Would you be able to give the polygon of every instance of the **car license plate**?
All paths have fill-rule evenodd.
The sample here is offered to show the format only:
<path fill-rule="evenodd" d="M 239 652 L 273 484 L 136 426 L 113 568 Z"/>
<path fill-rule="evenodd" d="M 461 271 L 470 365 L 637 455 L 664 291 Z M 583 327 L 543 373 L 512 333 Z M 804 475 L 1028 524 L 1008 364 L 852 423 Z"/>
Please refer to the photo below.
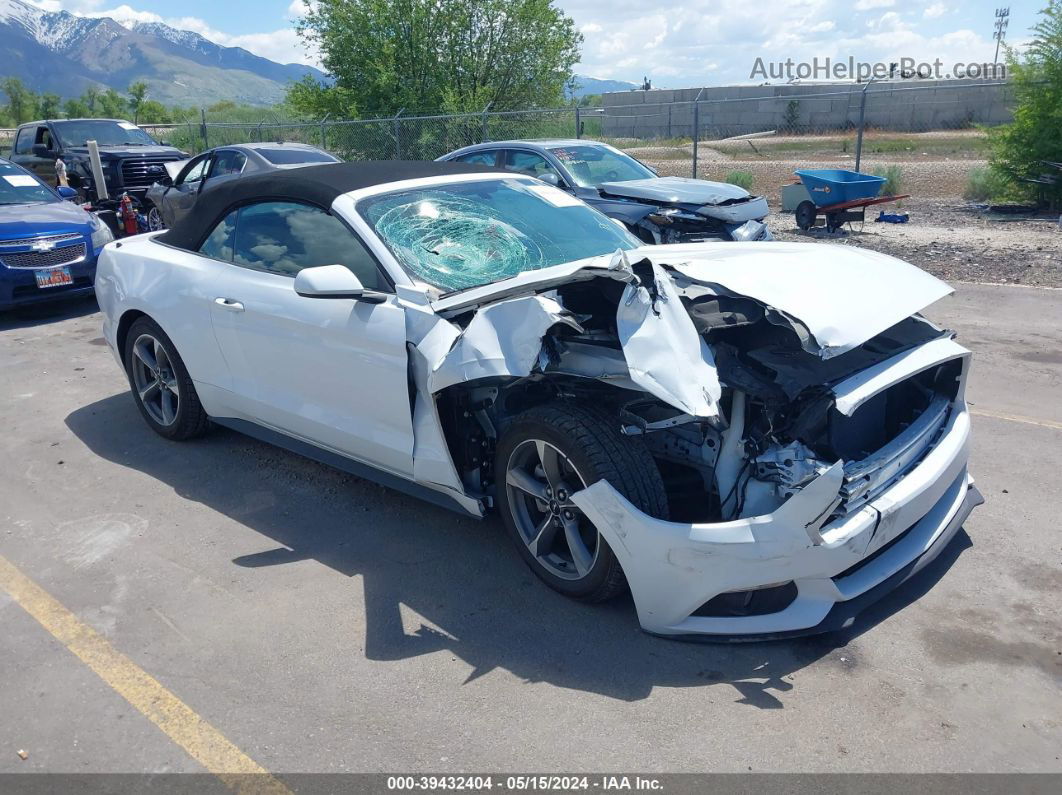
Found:
<path fill-rule="evenodd" d="M 40 288 L 46 288 L 72 284 L 73 282 L 69 267 L 65 266 L 46 270 L 39 270 L 35 272 L 37 286 Z"/>

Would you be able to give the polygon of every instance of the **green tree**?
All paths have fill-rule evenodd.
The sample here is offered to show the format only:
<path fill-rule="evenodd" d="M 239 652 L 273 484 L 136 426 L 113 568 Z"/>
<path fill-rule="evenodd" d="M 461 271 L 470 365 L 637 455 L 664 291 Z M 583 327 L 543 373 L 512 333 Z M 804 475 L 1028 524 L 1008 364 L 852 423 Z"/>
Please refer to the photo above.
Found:
<path fill-rule="evenodd" d="M 91 111 L 83 99 L 68 99 L 63 106 L 64 113 L 67 118 L 82 118 L 91 116 Z"/>
<path fill-rule="evenodd" d="M 368 114 L 392 114 L 403 108 L 410 112 L 427 110 L 474 111 L 489 105 L 496 111 L 562 104 L 564 83 L 570 78 L 582 38 L 571 20 L 549 0 L 321 0 L 304 3 L 306 10 L 297 27 L 305 43 L 321 50 L 324 69 L 335 79 L 331 86 L 306 80 L 291 87 L 289 105 L 312 115 L 351 115 L 355 99 L 360 112 Z"/>
<path fill-rule="evenodd" d="M 171 122 L 172 118 L 166 107 L 159 102 L 154 100 L 144 100 L 139 107 L 136 116 L 136 123 L 142 124 L 147 123 L 153 123 L 158 124 Z"/>
<path fill-rule="evenodd" d="M 1031 30 L 1034 37 L 1020 60 L 1009 48 L 1007 53 L 1008 69 L 1015 102 L 1014 122 L 991 131 L 990 138 L 992 146 L 991 168 L 1019 191 L 1030 189 L 1022 187 L 1021 178 L 1040 175 L 1045 169 L 1041 161 L 1062 162 L 1062 0 L 1049 0 L 1047 7 L 1042 10 L 1042 20 Z M 1057 184 L 1044 192 L 1054 207 L 1062 206 L 1062 185 Z"/>
<path fill-rule="evenodd" d="M 6 108 L 7 114 L 15 125 L 31 120 L 37 114 L 38 102 L 36 94 L 27 88 L 19 78 L 10 77 L 0 80 L 0 90 L 7 96 L 8 100 Z"/>
<path fill-rule="evenodd" d="M 96 113 L 107 118 L 121 118 L 125 116 L 127 108 L 126 100 L 113 88 L 110 88 L 98 96 Z"/>
<path fill-rule="evenodd" d="M 99 89 L 95 87 L 89 87 L 82 95 L 81 99 L 88 111 L 84 116 L 94 116 L 96 113 L 97 106 L 101 93 Z"/>
<path fill-rule="evenodd" d="M 137 81 L 130 84 L 127 90 L 128 96 L 128 105 L 133 114 L 133 119 L 134 123 L 138 123 L 140 110 L 145 101 L 148 89 L 146 82 L 142 81 Z"/>
<path fill-rule="evenodd" d="M 61 98 L 57 95 L 53 93 L 45 93 L 40 96 L 39 102 L 38 113 L 41 118 L 48 119 L 56 118 L 60 114 L 61 102 Z"/>

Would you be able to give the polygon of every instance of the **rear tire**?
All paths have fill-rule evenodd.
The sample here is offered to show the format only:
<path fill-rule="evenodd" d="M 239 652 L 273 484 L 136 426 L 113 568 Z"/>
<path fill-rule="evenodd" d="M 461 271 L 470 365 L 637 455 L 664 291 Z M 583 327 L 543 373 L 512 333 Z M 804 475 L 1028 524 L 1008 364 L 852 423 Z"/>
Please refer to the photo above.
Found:
<path fill-rule="evenodd" d="M 200 402 L 191 378 L 175 346 L 159 325 L 149 318 L 142 317 L 133 322 L 126 336 L 124 360 L 134 401 L 149 427 L 161 436 L 174 441 L 182 441 L 203 435 L 210 427 L 210 421 Z"/>
<path fill-rule="evenodd" d="M 569 597 L 593 602 L 605 600 L 627 589 L 624 574 L 611 548 L 586 516 L 570 502 L 570 495 L 604 478 L 638 509 L 658 518 L 668 518 L 668 504 L 663 482 L 654 460 L 640 439 L 620 434 L 618 421 L 601 412 L 566 403 L 534 408 L 517 417 L 502 434 L 496 453 L 497 500 L 501 517 L 520 554 L 535 574 L 551 588 Z"/>

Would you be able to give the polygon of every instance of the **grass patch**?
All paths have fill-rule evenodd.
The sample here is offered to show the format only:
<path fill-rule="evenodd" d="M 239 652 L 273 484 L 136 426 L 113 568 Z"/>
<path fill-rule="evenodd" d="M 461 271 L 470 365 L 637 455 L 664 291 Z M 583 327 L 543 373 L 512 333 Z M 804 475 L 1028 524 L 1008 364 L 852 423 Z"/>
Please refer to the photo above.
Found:
<path fill-rule="evenodd" d="M 736 185 L 746 190 L 751 190 L 754 180 L 754 175 L 746 171 L 731 171 L 726 174 L 724 181 L 730 184 Z"/>

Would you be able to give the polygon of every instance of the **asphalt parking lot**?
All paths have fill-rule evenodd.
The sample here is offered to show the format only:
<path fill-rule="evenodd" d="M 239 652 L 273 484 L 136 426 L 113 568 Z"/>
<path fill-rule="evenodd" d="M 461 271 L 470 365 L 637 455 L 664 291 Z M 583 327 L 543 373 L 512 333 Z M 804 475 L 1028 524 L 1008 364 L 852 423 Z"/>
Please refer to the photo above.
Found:
<path fill-rule="evenodd" d="M 570 602 L 541 586 L 510 547 L 497 522 L 469 520 L 227 431 L 184 445 L 160 440 L 142 422 L 101 334 L 93 301 L 0 315 L 0 565 L 0 747 L 0 772 L 200 772 L 205 768 L 135 703 L 146 685 L 129 670 L 142 670 L 189 709 L 164 716 L 171 726 L 205 720 L 243 757 L 274 773 L 312 772 L 1062 771 L 1062 532 L 1062 290 L 959 284 L 956 294 L 927 311 L 976 353 L 969 395 L 976 415 L 972 468 L 986 500 L 948 551 L 916 580 L 864 615 L 848 633 L 780 643 L 721 646 L 664 641 L 640 633 L 629 600 L 593 607 Z M 76 656 L 69 648 L 87 624 L 115 654 Z"/>

